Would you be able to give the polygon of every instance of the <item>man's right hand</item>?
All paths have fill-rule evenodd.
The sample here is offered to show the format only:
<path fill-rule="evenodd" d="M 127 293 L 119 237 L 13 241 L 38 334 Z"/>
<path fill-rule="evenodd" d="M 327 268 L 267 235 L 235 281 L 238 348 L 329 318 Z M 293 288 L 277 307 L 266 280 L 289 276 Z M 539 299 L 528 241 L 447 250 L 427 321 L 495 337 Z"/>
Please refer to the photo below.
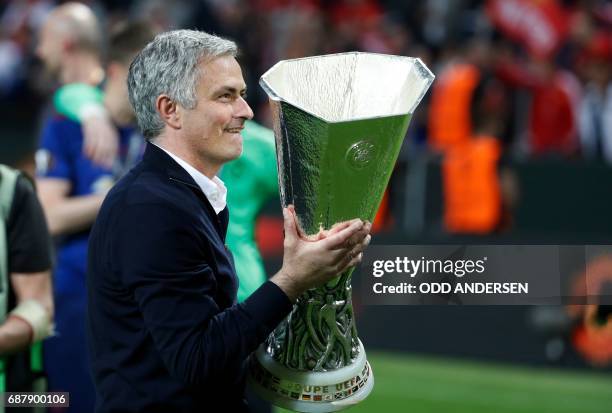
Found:
<path fill-rule="evenodd" d="M 307 239 L 300 234 L 297 223 L 297 218 L 292 205 L 283 209 L 285 234 L 283 264 L 281 270 L 270 279 L 285 292 L 291 301 L 295 301 L 302 293 L 311 288 L 321 286 L 351 267 L 361 262 L 363 251 L 370 241 L 371 224 L 360 219 L 355 219 L 335 225 L 331 230 L 323 232 L 311 240 Z"/>

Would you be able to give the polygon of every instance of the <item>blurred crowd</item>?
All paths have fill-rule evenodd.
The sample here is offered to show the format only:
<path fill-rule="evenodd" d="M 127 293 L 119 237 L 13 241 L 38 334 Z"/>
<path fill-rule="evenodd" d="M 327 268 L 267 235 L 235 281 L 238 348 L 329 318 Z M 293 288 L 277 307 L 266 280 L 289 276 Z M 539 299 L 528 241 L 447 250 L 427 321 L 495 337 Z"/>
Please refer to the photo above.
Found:
<path fill-rule="evenodd" d="M 306 56 L 357 50 L 420 57 L 438 78 L 413 119 L 402 157 L 408 159 L 432 153 L 443 154 L 445 225 L 450 232 L 488 232 L 504 226 L 504 212 L 516 196 L 512 181 L 503 171 L 503 160 L 548 157 L 559 159 L 582 159 L 612 163 L 612 3 L 599 0 L 418 0 L 409 2 L 394 0 L 148 0 L 114 1 L 84 1 L 92 8 L 107 31 L 122 20 L 142 20 L 154 25 L 159 31 L 177 28 L 197 28 L 234 39 L 241 47 L 241 58 L 249 90 L 249 101 L 259 122 L 270 127 L 267 98 L 257 83 L 259 76 L 279 60 Z M 36 110 L 58 85 L 43 69 L 35 54 L 36 37 L 47 13 L 57 2 L 46 0 L 13 0 L 0 4 L 0 101 L 15 112 L 26 113 L 34 124 Z M 460 207 L 468 191 L 481 202 Z M 465 164 L 470 164 L 476 178 L 460 172 Z"/>
<path fill-rule="evenodd" d="M 497 81 L 473 103 L 497 136 L 520 153 L 534 156 L 550 153 L 568 156 L 600 157 L 612 162 L 612 138 L 609 100 L 606 106 L 606 89 L 609 85 L 612 57 L 612 4 L 597 0 L 512 0 L 508 1 L 438 0 L 399 1 L 389 0 L 204 0 L 195 2 L 183 0 L 134 0 L 130 1 L 85 1 L 96 13 L 107 29 L 122 19 L 145 20 L 154 24 L 161 30 L 177 28 L 195 28 L 219 34 L 236 40 L 242 49 L 242 62 L 248 78 L 250 101 L 259 120 L 266 120 L 266 98 L 257 84 L 258 77 L 278 60 L 314 55 L 356 50 L 420 57 L 442 81 L 445 70 L 459 62 L 472 63 L 481 71 L 481 81 Z M 47 12 L 57 3 L 49 0 L 13 0 L 0 4 L 0 97 L 5 103 L 14 99 L 27 102 L 53 89 L 53 82 L 45 81 L 36 62 L 34 50 L 35 38 Z M 423 128 L 415 127 L 414 139 L 420 142 L 427 141 L 426 106 L 419 110 Z"/>

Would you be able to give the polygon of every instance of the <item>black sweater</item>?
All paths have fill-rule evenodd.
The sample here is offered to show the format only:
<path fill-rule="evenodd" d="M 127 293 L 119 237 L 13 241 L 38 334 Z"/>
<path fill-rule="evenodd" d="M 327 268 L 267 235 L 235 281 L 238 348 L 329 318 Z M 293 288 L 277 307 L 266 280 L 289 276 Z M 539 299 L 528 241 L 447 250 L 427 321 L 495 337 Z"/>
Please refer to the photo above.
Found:
<path fill-rule="evenodd" d="M 274 283 L 266 282 L 242 304 L 236 304 L 237 279 L 230 254 L 224 243 L 228 219 L 227 208 L 217 215 L 203 193 L 187 172 L 162 150 L 149 143 L 141 162 L 111 190 L 104 202 L 90 236 L 88 271 L 88 327 L 90 356 L 97 394 L 96 413 L 133 412 L 188 412 L 247 411 L 244 400 L 245 360 L 289 312 L 292 306 L 286 295 Z"/>

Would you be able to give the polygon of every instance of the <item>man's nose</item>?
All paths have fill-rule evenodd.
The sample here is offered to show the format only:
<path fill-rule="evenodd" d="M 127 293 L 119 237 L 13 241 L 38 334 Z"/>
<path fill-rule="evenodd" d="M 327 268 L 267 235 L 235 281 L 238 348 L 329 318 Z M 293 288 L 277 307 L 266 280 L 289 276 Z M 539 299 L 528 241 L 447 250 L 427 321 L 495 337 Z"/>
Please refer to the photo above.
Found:
<path fill-rule="evenodd" d="M 243 97 L 239 97 L 237 101 L 237 106 L 235 116 L 238 117 L 247 119 L 251 120 L 254 116 L 254 114 L 252 110 L 246 101 Z"/>

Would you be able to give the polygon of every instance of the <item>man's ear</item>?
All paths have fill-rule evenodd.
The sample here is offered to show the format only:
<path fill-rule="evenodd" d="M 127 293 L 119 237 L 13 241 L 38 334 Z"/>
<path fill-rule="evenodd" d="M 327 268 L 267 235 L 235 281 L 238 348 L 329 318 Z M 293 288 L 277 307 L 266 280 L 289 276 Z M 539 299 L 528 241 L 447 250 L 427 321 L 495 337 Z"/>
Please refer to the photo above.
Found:
<path fill-rule="evenodd" d="M 169 96 L 161 94 L 157 97 L 156 102 L 156 108 L 161 117 L 167 125 L 174 129 L 181 129 L 182 125 L 181 113 L 176 102 L 172 100 Z"/>

